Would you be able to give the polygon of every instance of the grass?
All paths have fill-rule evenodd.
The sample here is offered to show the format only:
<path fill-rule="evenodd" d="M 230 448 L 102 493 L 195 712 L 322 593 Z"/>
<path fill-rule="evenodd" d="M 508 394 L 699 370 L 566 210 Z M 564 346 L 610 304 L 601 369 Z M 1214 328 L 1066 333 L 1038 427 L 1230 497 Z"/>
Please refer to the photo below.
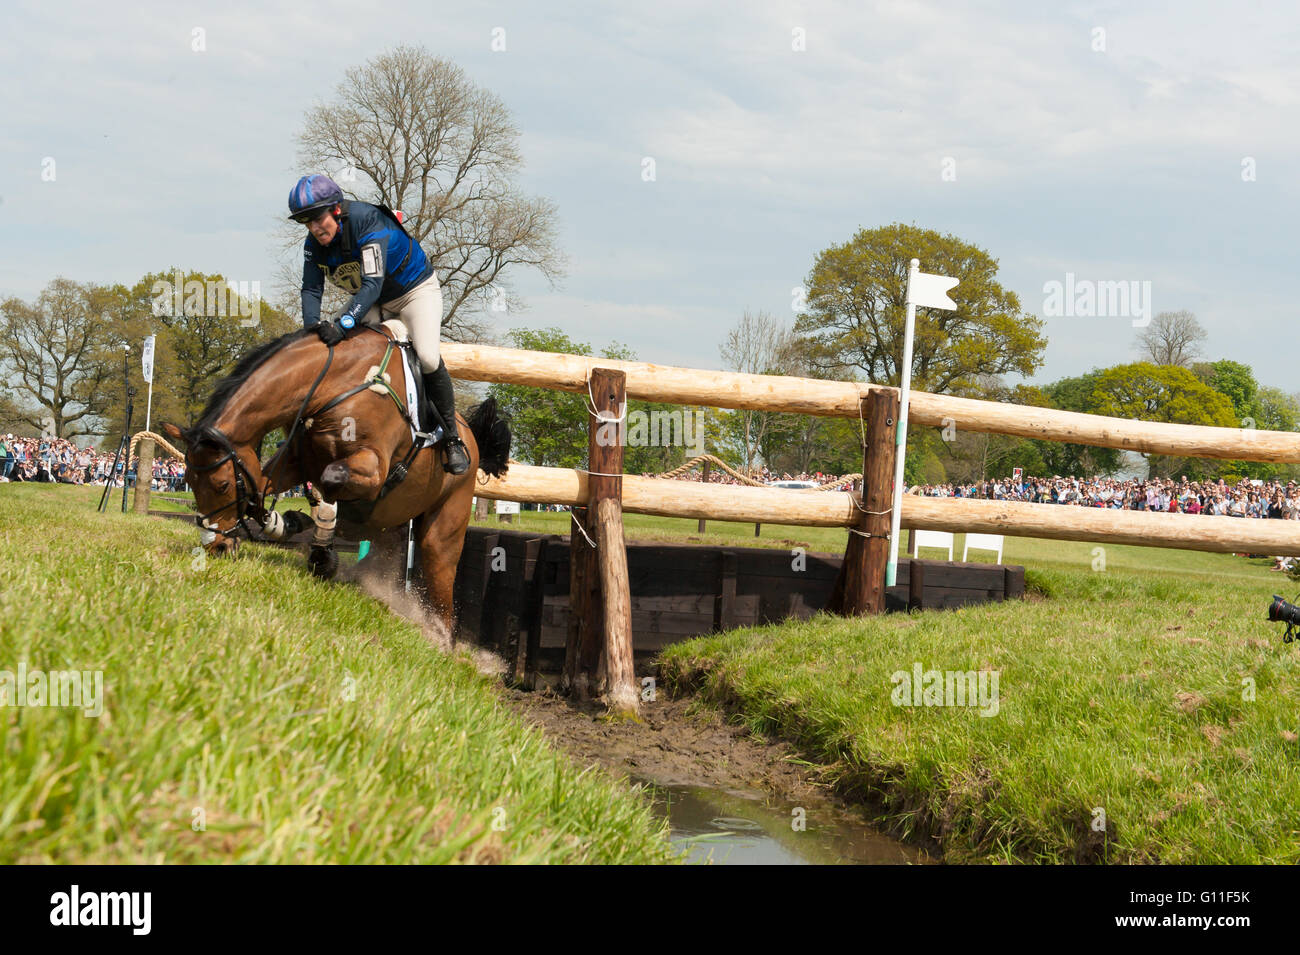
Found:
<path fill-rule="evenodd" d="M 870 619 L 819 618 L 698 639 L 669 648 L 662 659 L 665 678 L 733 711 L 759 734 L 784 736 L 829 770 L 844 790 L 874 805 L 900 833 L 930 836 L 948 861 L 1237 863 L 1300 862 L 1300 647 L 1281 644 L 1281 627 L 1263 620 L 1269 596 L 1277 590 L 1290 597 L 1291 580 L 1267 570 L 1269 559 L 1151 548 L 1007 538 L 1004 561 L 1026 565 L 1030 598 L 1024 602 Z M 629 538 L 719 545 L 804 546 L 811 551 L 843 552 L 847 531 L 764 524 L 757 539 L 751 525 L 711 521 L 702 536 L 693 521 L 625 514 Z M 918 663 L 925 669 L 998 672 L 999 712 L 986 718 L 967 708 L 893 706 L 891 676 Z M 503 528 L 566 534 L 568 513 L 525 512 Z"/>
<path fill-rule="evenodd" d="M 661 658 L 666 681 L 729 707 L 759 732 L 784 736 L 831 769 L 841 788 L 873 804 L 898 831 L 934 838 L 947 861 L 1294 863 L 1300 860 L 1300 647 L 1281 643 L 1281 628 L 1264 620 L 1269 595 L 1291 583 L 1265 569 L 1270 561 L 1181 551 L 1068 543 L 1008 539 L 1006 560 L 1026 564 L 1032 599 L 949 611 L 849 620 L 827 617 L 738 631 L 674 645 Z M 997 714 L 983 718 L 973 707 L 894 706 L 894 675 L 920 664 L 924 670 L 998 672 Z"/>
<path fill-rule="evenodd" d="M 103 671 L 103 715 L 95 718 L 66 707 L 0 706 L 0 863 L 236 862 L 240 863 L 665 862 L 675 858 L 647 804 L 603 777 L 580 770 L 500 705 L 490 683 L 465 660 L 434 651 L 417 629 L 350 586 L 319 583 L 307 576 L 300 553 L 247 546 L 235 560 L 210 560 L 195 552 L 195 528 L 179 522 L 95 511 L 99 489 L 10 484 L 0 496 L 0 669 Z"/>

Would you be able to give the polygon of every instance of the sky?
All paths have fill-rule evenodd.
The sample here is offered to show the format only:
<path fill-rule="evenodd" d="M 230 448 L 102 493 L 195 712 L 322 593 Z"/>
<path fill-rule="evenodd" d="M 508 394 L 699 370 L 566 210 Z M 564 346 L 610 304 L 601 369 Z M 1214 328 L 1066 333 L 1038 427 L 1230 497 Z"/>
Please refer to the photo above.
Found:
<path fill-rule="evenodd" d="M 308 108 L 331 99 L 345 72 L 405 42 L 450 60 L 503 101 L 520 133 L 520 191 L 553 201 L 567 272 L 555 288 L 536 274 L 518 273 L 511 282 L 524 310 L 495 316 L 497 329 L 554 326 L 598 348 L 618 340 L 644 361 L 720 368 L 719 344 L 744 311 L 765 310 L 792 324 L 795 299 L 819 252 L 860 231 L 902 221 L 958 236 L 999 260 L 998 280 L 1045 322 L 1045 362 L 1030 380 L 1040 383 L 1135 359 L 1139 311 L 1192 310 L 1209 333 L 1204 357 L 1249 363 L 1260 381 L 1294 393 L 1292 265 L 1283 224 L 1294 221 L 1300 184 L 1300 9 L 1285 4 L 812 2 L 624 3 L 372 3 L 47 3 L 7 0 L 0 15 L 0 295 L 33 299 L 53 278 L 132 284 L 146 273 L 178 267 L 274 286 L 286 260 L 282 227 L 288 191 L 301 173 L 298 140 Z M 1120 281 L 1145 294 L 1120 315 L 1053 306 L 1051 287 Z M 641 176 L 645 157 L 654 158 L 654 181 Z"/>

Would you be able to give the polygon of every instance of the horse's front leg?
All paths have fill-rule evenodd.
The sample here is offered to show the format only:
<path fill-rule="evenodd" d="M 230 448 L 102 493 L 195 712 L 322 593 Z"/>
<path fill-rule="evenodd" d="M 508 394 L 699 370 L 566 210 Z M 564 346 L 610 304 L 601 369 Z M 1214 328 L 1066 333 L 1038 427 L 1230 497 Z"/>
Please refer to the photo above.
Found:
<path fill-rule="evenodd" d="M 372 500 L 377 496 L 387 476 L 389 461 L 371 448 L 367 447 L 360 449 L 345 457 L 333 461 L 323 469 L 318 485 L 326 498 L 332 501 L 347 500 Z"/>
<path fill-rule="evenodd" d="M 370 499 L 378 495 L 387 471 L 387 463 L 373 449 L 363 448 L 344 458 L 333 461 L 324 468 L 316 486 L 323 498 L 312 508 L 312 517 L 317 527 L 308 558 L 308 565 L 314 575 L 323 579 L 332 579 L 338 571 L 338 558 L 333 545 L 337 515 L 337 500 Z"/>

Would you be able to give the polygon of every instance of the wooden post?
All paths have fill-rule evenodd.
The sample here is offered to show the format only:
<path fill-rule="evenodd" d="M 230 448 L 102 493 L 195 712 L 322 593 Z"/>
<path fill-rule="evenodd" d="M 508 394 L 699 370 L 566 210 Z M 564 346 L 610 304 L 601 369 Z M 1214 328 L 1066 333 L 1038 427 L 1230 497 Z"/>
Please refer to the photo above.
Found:
<path fill-rule="evenodd" d="M 588 541 L 584 531 L 588 523 L 587 508 L 575 506 L 571 511 L 569 614 L 565 661 L 561 687 L 581 699 L 589 698 L 592 690 L 590 678 L 598 666 L 600 649 L 603 642 L 603 615 L 595 550 Z"/>
<path fill-rule="evenodd" d="M 912 558 L 909 562 L 909 581 L 908 610 L 924 610 L 925 565 L 922 561 Z"/>
<path fill-rule="evenodd" d="M 142 438 L 139 444 L 137 472 L 137 477 L 133 500 L 133 508 L 136 513 L 147 514 L 149 509 L 155 443 L 152 438 Z"/>
<path fill-rule="evenodd" d="M 590 418 L 589 445 L 588 514 L 595 532 L 596 556 L 599 565 L 604 639 L 603 651 L 597 675 L 597 687 L 605 703 L 616 713 L 634 715 L 640 710 L 633 663 L 630 589 L 621 506 L 626 399 L 624 372 L 593 367 L 590 382 L 596 415 Z"/>
<path fill-rule="evenodd" d="M 708 485 L 711 471 L 711 461 L 705 460 L 702 471 L 702 483 Z M 697 532 L 701 534 L 706 533 L 706 527 L 707 521 L 703 518 L 699 518 L 698 523 Z"/>
<path fill-rule="evenodd" d="M 827 609 L 845 616 L 882 613 L 885 606 L 885 574 L 889 551 L 890 510 L 896 451 L 896 423 L 899 409 L 898 392 L 892 391 L 873 391 L 864 401 L 863 416 L 867 427 L 863 466 L 863 492 L 860 497 L 862 508 L 855 527 L 851 530 L 844 560 Z"/>

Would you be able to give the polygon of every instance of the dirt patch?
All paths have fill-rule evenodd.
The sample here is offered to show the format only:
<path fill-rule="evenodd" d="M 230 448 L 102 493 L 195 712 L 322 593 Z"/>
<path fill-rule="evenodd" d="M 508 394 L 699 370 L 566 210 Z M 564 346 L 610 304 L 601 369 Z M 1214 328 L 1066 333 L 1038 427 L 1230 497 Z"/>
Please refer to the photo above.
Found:
<path fill-rule="evenodd" d="M 828 792 L 812 768 L 792 761 L 801 758 L 788 744 L 755 740 L 744 727 L 729 724 L 720 713 L 690 698 L 667 699 L 661 692 L 655 702 L 642 702 L 642 721 L 604 719 L 605 708 L 593 703 L 573 702 L 548 688 L 530 692 L 502 687 L 503 699 L 581 764 L 601 766 L 616 775 L 646 777 L 662 785 L 709 786 L 724 789 L 746 789 L 758 786 L 780 799 L 827 798 Z"/>

